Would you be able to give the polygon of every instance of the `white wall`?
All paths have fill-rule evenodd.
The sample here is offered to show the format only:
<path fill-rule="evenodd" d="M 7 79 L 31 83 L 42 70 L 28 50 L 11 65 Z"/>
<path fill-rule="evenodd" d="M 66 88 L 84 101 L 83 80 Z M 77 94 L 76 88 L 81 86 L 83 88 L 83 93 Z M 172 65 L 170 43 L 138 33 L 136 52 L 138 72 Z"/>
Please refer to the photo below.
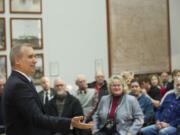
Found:
<path fill-rule="evenodd" d="M 52 0 L 54 1 L 48 0 L 43 0 L 44 3 L 43 6 L 44 39 L 45 63 L 46 75 L 50 75 L 50 70 L 49 66 L 50 62 L 58 62 L 59 66 L 60 76 L 65 79 L 67 83 L 74 84 L 74 80 L 78 74 L 82 73 L 86 75 L 88 81 L 94 80 L 95 64 L 95 59 L 103 59 L 103 66 L 106 74 L 108 74 L 107 61 L 107 54 L 106 15 L 106 8 L 105 1 L 97 0 Z"/>
<path fill-rule="evenodd" d="M 180 15 L 179 17 L 180 9 L 180 0 L 169 0 L 170 2 L 170 20 L 171 36 L 171 51 L 172 65 L 172 69 L 178 69 L 176 68 L 180 69 L 180 36 L 179 38 L 180 32 Z"/>
<path fill-rule="evenodd" d="M 14 16 L 15 17 L 42 17 L 43 19 L 44 48 L 44 49 L 37 52 L 44 52 L 45 56 L 45 75 L 50 76 L 50 70 L 49 65 L 51 62 L 55 62 L 59 63 L 59 75 L 69 84 L 74 84 L 74 80 L 77 74 L 82 73 L 87 76 L 88 81 L 92 81 L 94 79 L 95 65 L 95 59 L 103 59 L 103 67 L 107 78 L 108 72 L 107 35 L 106 18 L 106 0 L 43 0 L 43 15 L 16 15 L 9 14 L 9 6 L 8 1 L 5 0 L 6 4 L 6 10 L 5 14 L 1 15 L 7 18 L 6 22 L 7 28 L 6 27 L 7 43 L 7 51 L 3 52 L 0 52 L 2 54 L 9 54 L 10 45 L 9 18 Z M 172 68 L 180 68 L 180 63 L 178 58 L 180 58 L 180 37 L 179 39 L 180 31 L 180 15 L 179 17 L 180 9 L 180 0 L 170 0 L 170 16 L 171 36 L 171 40 Z M 10 67 L 8 62 L 8 73 L 10 73 Z"/>

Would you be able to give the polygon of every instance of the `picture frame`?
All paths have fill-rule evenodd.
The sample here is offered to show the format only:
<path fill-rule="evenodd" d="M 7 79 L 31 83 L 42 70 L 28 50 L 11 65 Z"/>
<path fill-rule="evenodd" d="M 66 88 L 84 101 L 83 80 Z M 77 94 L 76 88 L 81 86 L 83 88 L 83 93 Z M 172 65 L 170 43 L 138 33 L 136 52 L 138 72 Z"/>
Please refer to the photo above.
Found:
<path fill-rule="evenodd" d="M 39 85 L 40 83 L 41 78 L 44 76 L 44 55 L 41 53 L 37 53 L 36 56 L 36 60 L 37 60 L 35 72 L 33 76 L 32 75 L 32 79 L 35 85 Z"/>
<path fill-rule="evenodd" d="M 107 10 L 107 18 L 108 40 L 108 51 L 109 71 L 109 75 L 117 74 L 121 74 L 121 72 L 126 71 L 132 71 L 136 74 L 142 74 L 161 73 L 162 71 L 167 72 L 171 72 L 171 62 L 170 45 L 169 10 L 169 0 L 154 0 L 148 1 L 140 0 L 136 1 L 130 0 L 106 0 Z"/>
<path fill-rule="evenodd" d="M 0 0 L 0 13 L 4 13 L 5 9 L 5 4 L 4 0 Z"/>
<path fill-rule="evenodd" d="M 42 12 L 42 0 L 10 0 L 10 13 L 14 13 L 29 14 L 41 14 Z"/>
<path fill-rule="evenodd" d="M 1 75 L 5 78 L 7 79 L 7 56 L 5 55 L 0 55 L 0 75 Z"/>
<path fill-rule="evenodd" d="M 11 36 L 11 47 L 15 45 L 21 44 L 24 43 L 30 43 L 32 44 L 34 49 L 42 49 L 43 47 L 43 34 L 42 19 L 40 18 L 10 18 L 10 22 Z"/>
<path fill-rule="evenodd" d="M 51 77 L 55 77 L 59 76 L 59 71 L 60 73 L 59 69 L 60 65 L 59 67 L 59 62 L 55 61 L 51 61 L 50 63 L 49 61 L 49 72 Z"/>
<path fill-rule="evenodd" d="M 6 50 L 6 37 L 5 24 L 5 18 L 1 18 L 0 16 L 0 52 L 2 50 Z"/>

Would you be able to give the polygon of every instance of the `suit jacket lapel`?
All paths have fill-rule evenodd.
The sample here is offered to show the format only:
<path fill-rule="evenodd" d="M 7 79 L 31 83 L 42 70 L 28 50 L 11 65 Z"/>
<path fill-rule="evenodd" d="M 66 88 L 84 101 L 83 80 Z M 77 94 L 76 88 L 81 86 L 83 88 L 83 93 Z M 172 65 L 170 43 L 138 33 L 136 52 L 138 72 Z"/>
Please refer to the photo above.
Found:
<path fill-rule="evenodd" d="M 37 102 L 44 113 L 44 108 L 42 103 L 37 92 L 35 87 L 34 87 L 33 83 L 29 82 L 29 80 L 23 75 L 18 72 L 14 71 L 12 71 L 12 75 L 18 76 L 19 78 L 32 88 L 33 89 L 31 89 L 34 94 L 36 98 L 35 98 Z"/>

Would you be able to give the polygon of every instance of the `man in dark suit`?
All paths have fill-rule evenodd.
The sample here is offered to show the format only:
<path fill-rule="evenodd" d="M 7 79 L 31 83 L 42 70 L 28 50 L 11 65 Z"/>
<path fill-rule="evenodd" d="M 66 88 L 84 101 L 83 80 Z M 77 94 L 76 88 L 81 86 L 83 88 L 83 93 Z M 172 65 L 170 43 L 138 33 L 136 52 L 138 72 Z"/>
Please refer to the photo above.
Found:
<path fill-rule="evenodd" d="M 5 79 L 1 74 L 0 76 L 0 135 L 4 133 L 5 133 L 4 123 L 2 113 L 2 94 L 4 89 Z"/>
<path fill-rule="evenodd" d="M 81 117 L 75 117 L 71 119 L 66 118 L 54 117 L 46 115 L 42 103 L 34 86 L 31 82 L 30 76 L 35 72 L 35 66 L 36 62 L 35 53 L 31 45 L 26 43 L 25 44 L 17 45 L 12 48 L 10 54 L 10 59 L 12 68 L 12 72 L 5 85 L 4 90 L 2 102 L 3 102 L 3 109 L 5 121 L 6 131 L 6 135 L 47 135 L 51 131 L 58 131 L 69 132 L 70 126 L 78 128 L 84 128 L 84 124 L 79 121 L 83 118 Z"/>
<path fill-rule="evenodd" d="M 47 105 L 50 100 L 54 97 L 55 93 L 54 89 L 50 87 L 50 82 L 49 78 L 44 76 L 44 77 L 41 78 L 41 82 L 42 90 L 38 93 L 40 97 L 40 98 L 44 105 Z"/>

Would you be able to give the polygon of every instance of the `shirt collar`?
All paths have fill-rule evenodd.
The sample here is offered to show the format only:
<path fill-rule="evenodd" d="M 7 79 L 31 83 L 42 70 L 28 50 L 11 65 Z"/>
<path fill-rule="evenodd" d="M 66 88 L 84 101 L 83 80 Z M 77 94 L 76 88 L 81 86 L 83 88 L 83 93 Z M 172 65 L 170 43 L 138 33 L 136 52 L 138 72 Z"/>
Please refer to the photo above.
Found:
<path fill-rule="evenodd" d="M 19 73 L 25 77 L 27 79 L 28 79 L 29 82 L 33 81 L 31 79 L 31 78 L 24 73 L 20 71 L 15 69 L 14 71 L 18 72 Z"/>
<path fill-rule="evenodd" d="M 48 92 L 46 93 L 50 94 L 50 89 L 46 90 L 48 91 L 44 91 L 44 93 Z"/>
<path fill-rule="evenodd" d="M 176 100 L 177 99 L 179 99 L 180 97 L 180 92 L 175 89 Z"/>
<path fill-rule="evenodd" d="M 78 93 L 76 94 L 86 94 L 87 92 L 87 90 L 82 90 L 78 89 Z"/>

